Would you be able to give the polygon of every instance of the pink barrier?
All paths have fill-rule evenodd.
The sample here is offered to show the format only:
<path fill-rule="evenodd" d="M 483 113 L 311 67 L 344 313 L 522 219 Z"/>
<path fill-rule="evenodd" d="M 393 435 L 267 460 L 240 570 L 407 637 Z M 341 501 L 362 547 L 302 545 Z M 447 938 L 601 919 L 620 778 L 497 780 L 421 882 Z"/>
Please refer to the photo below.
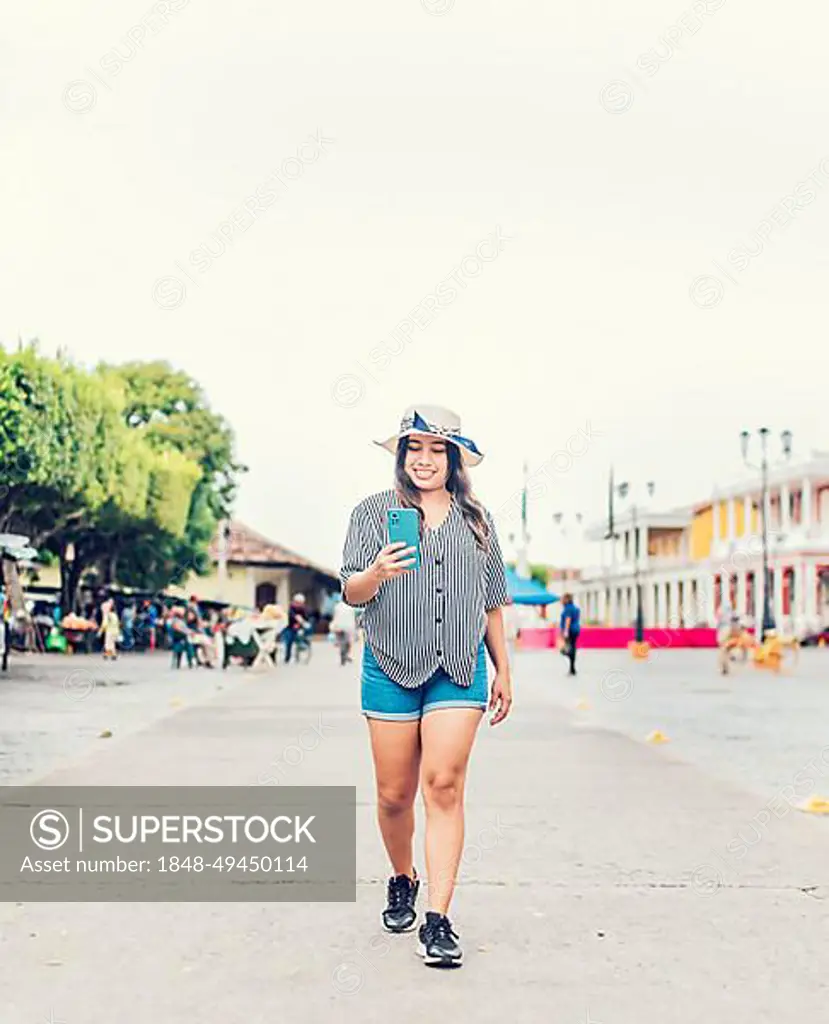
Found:
<path fill-rule="evenodd" d="M 644 628 L 644 639 L 655 649 L 717 648 L 716 629 L 707 627 L 689 628 Z M 579 649 L 624 649 L 635 639 L 635 630 L 631 627 L 582 627 L 579 639 Z M 556 627 L 522 628 L 519 646 L 523 649 L 534 649 L 555 648 L 558 631 Z"/>

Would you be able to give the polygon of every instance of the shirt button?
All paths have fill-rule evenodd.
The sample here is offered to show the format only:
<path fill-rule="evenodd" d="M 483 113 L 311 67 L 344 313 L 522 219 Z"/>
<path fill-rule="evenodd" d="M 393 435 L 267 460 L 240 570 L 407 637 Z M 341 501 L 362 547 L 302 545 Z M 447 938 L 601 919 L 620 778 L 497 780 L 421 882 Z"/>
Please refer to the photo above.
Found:
<path fill-rule="evenodd" d="M 436 621 L 438 624 L 442 623 L 442 618 L 437 618 Z"/>
<path fill-rule="evenodd" d="M 441 565 L 442 563 L 442 558 L 436 558 L 436 563 L 437 565 Z"/>
<path fill-rule="evenodd" d="M 437 587 L 435 591 L 439 594 L 443 593 L 443 588 L 441 587 Z"/>
<path fill-rule="evenodd" d="M 437 652 L 436 652 L 439 657 L 441 657 L 443 653 L 442 650 L 437 650 Z"/>

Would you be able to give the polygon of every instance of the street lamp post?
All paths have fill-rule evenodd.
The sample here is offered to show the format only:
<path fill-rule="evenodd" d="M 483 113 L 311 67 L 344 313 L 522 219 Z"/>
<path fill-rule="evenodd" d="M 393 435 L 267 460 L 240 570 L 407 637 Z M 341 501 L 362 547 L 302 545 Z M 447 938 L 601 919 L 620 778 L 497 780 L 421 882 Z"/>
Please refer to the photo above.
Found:
<path fill-rule="evenodd" d="M 634 537 L 634 574 L 636 597 L 635 642 L 641 645 L 644 641 L 644 619 L 640 565 L 640 542 L 638 509 L 635 502 L 632 507 L 632 522 Z M 618 485 L 618 495 L 624 501 L 630 490 L 630 486 L 626 481 Z M 655 489 L 654 481 L 648 481 L 647 486 L 648 497 L 652 496 Z"/>
<path fill-rule="evenodd" d="M 761 461 L 759 467 L 748 460 L 750 436 L 749 430 L 743 430 L 740 435 L 742 457 L 747 467 L 761 471 L 761 495 L 760 499 L 761 513 L 762 572 L 763 576 L 763 607 L 760 640 L 764 641 L 769 632 L 774 631 L 776 627 L 772 608 L 769 561 L 768 556 L 768 529 L 767 512 L 768 478 L 769 463 L 768 458 L 768 442 L 769 428 L 763 427 L 757 430 L 760 439 Z M 784 429 L 781 433 L 781 445 L 785 460 L 790 459 L 792 444 L 792 432 Z"/>

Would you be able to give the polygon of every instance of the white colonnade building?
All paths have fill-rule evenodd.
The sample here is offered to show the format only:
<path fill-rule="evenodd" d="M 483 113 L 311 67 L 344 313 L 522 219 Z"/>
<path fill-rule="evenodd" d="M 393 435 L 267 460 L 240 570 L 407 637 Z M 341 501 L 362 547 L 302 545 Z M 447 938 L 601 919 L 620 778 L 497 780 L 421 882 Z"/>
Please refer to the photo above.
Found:
<path fill-rule="evenodd" d="M 589 528 L 586 537 L 602 545 L 599 563 L 585 568 L 573 588 L 581 605 L 583 623 L 630 627 L 635 620 L 637 565 L 646 627 L 715 625 L 723 604 L 737 612 L 746 624 L 754 625 L 762 620 L 763 584 L 759 479 L 753 479 L 720 488 L 709 498 L 685 508 L 660 513 L 643 508 L 622 513 L 614 524 L 615 541 L 607 539 L 607 522 Z M 829 452 L 819 452 L 798 465 L 792 463 L 769 471 L 767 496 L 768 550 L 773 613 L 778 631 L 803 635 L 829 625 Z"/>

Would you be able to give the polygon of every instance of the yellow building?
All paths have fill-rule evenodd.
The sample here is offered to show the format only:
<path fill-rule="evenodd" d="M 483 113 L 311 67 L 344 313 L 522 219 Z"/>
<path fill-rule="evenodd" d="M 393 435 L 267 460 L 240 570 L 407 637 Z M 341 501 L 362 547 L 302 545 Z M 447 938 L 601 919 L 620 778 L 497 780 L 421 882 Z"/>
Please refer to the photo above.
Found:
<path fill-rule="evenodd" d="M 304 592 L 310 611 L 323 611 L 326 594 L 339 590 L 338 574 L 333 570 L 319 565 L 258 533 L 237 519 L 221 526 L 209 550 L 213 566 L 212 572 L 206 576 L 191 575 L 181 586 L 169 588 L 169 592 L 178 596 L 196 595 L 200 600 L 221 602 L 248 608 L 262 607 L 270 603 L 278 603 L 287 609 L 291 596 L 298 592 Z M 58 564 L 36 567 L 38 590 L 52 588 L 60 590 L 60 572 Z"/>
<path fill-rule="evenodd" d="M 615 524 L 616 541 L 606 540 L 607 523 L 596 524 L 585 535 L 602 546 L 598 563 L 584 568 L 576 586 L 584 621 L 630 627 L 636 616 L 636 587 L 641 585 L 645 624 L 656 627 L 715 625 L 723 608 L 735 611 L 750 626 L 762 617 L 764 587 L 761 500 L 758 478 L 736 482 L 687 507 L 661 514 L 645 507 L 622 512 Z M 789 464 L 769 471 L 766 499 L 767 541 L 771 610 L 778 629 L 803 635 L 829 623 L 829 453 L 819 451 L 799 465 Z"/>
<path fill-rule="evenodd" d="M 260 608 L 272 603 L 278 603 L 286 609 L 293 594 L 300 592 L 304 594 L 310 611 L 322 611 L 327 594 L 340 590 L 337 571 L 319 565 L 258 533 L 237 519 L 221 526 L 217 537 L 209 549 L 214 568 L 209 576 L 191 575 L 181 589 L 188 594 L 194 594 L 201 600 L 222 602 L 243 607 Z"/>

